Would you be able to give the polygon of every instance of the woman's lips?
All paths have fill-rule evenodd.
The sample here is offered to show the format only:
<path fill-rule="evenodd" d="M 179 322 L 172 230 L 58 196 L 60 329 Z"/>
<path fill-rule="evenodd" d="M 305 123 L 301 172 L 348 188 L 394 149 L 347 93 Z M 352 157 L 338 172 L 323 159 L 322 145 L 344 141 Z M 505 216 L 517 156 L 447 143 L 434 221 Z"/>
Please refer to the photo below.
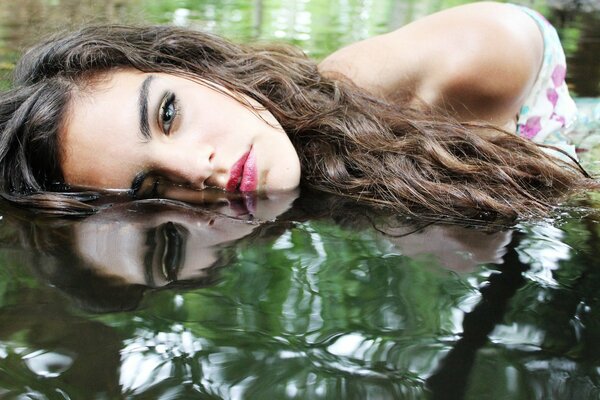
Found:
<path fill-rule="evenodd" d="M 255 191 L 257 186 L 257 176 L 256 159 L 255 154 L 252 147 L 249 153 L 244 164 L 243 173 L 240 186 L 240 190 L 243 192 L 248 192 Z"/>
<path fill-rule="evenodd" d="M 257 181 L 257 177 L 256 160 L 253 149 L 252 147 L 249 152 L 245 153 L 232 167 L 230 173 L 230 177 L 225 187 L 226 191 L 232 192 L 238 190 L 238 189 L 243 192 L 252 191 L 256 191 Z"/>

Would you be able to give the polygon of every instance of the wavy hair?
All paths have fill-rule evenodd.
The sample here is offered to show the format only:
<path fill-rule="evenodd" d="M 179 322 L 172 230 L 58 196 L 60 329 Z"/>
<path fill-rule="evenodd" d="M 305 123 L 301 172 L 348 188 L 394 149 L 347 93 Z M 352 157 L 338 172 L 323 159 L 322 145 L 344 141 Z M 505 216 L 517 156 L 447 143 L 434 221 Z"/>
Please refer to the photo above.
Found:
<path fill-rule="evenodd" d="M 89 193 L 71 193 L 64 182 L 61 170 L 60 133 L 73 93 L 86 88 L 90 80 L 117 69 L 132 68 L 145 72 L 164 72 L 217 83 L 230 90 L 251 97 L 273 114 L 287 133 L 301 159 L 301 184 L 323 191 L 383 205 L 403 213 L 482 218 L 527 216 L 544 214 L 573 190 L 599 187 L 576 162 L 565 162 L 544 152 L 541 146 L 489 125 L 457 122 L 440 111 L 386 102 L 342 79 L 331 79 L 320 74 L 316 63 L 294 47 L 277 45 L 240 45 L 208 33 L 166 26 L 131 27 L 110 25 L 87 27 L 72 33 L 60 35 L 38 45 L 24 54 L 15 68 L 13 88 L 0 96 L 0 190 L 10 202 L 49 213 L 74 214 L 95 212 L 88 200 L 95 197 Z"/>

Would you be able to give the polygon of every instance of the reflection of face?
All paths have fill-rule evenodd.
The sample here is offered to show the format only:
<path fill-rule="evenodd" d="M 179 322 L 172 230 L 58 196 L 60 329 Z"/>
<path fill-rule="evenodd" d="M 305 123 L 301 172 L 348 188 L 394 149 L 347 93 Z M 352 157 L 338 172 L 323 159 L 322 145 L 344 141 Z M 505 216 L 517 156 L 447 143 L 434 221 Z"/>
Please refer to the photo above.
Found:
<path fill-rule="evenodd" d="M 102 220 L 92 217 L 76 227 L 77 248 L 81 255 L 103 275 L 118 276 L 127 282 L 155 287 L 164 285 L 175 280 L 197 279 L 206 275 L 206 269 L 212 266 L 218 259 L 218 250 L 215 246 L 246 236 L 256 227 L 230 218 L 215 218 L 205 215 L 191 219 L 189 215 L 167 212 L 137 220 L 119 221 L 110 219 Z"/>
<path fill-rule="evenodd" d="M 298 157 L 288 137 L 272 114 L 247 97 L 232 98 L 223 87 L 206 82 L 199 83 L 179 76 L 160 73 L 143 73 L 133 70 L 121 70 L 107 75 L 106 79 L 93 85 L 89 92 L 75 94 L 62 135 L 62 167 L 66 184 L 103 189 L 122 189 L 139 188 L 136 195 L 168 197 L 172 186 L 160 184 L 167 182 L 199 189 L 209 186 L 234 191 L 279 191 L 295 188 L 299 182 L 300 169 Z M 240 102 L 250 102 L 254 109 Z"/>
<path fill-rule="evenodd" d="M 207 276 L 207 270 L 218 261 L 220 252 L 219 245 L 239 239 L 251 233 L 258 226 L 243 220 L 186 209 L 171 207 L 149 213 L 135 208 L 135 202 L 116 206 L 88 218 L 74 226 L 76 250 L 101 275 L 118 277 L 127 283 L 159 287 L 176 280 L 195 280 Z M 272 219 L 289 208 L 296 195 L 280 195 L 258 201 L 254 215 L 258 219 Z"/>

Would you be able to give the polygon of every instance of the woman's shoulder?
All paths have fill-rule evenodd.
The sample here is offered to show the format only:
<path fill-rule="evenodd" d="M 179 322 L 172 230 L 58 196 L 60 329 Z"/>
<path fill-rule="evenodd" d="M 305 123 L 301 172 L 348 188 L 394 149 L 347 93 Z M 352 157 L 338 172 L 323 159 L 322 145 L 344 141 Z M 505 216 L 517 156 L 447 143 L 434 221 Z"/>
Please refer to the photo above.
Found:
<path fill-rule="evenodd" d="M 520 9 L 512 5 L 492 2 L 480 2 L 452 8 L 428 16 L 411 23 L 395 31 L 352 44 L 335 52 L 321 62 L 319 68 L 324 75 L 342 74 L 359 86 L 391 101 L 409 99 L 448 109 L 462 119 L 484 119 L 494 123 L 515 115 L 534 82 L 541 63 L 543 51 L 543 40 L 535 21 Z"/>

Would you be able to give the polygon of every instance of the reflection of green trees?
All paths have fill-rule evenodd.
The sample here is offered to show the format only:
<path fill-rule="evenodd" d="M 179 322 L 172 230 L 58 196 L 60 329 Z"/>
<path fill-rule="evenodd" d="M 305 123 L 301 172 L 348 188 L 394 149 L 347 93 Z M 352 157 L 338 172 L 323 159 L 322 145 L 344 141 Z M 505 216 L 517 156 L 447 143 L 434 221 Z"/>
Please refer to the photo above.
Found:
<path fill-rule="evenodd" d="M 143 313 L 141 329 L 150 337 L 178 329 L 187 330 L 202 346 L 203 357 L 195 353 L 189 356 L 198 358 L 188 362 L 205 366 L 204 358 L 220 360 L 218 364 L 206 368 L 205 375 L 216 376 L 212 393 L 218 392 L 231 385 L 245 381 L 243 392 L 247 398 L 286 398 L 293 385 L 300 398 L 316 398 L 321 390 L 331 399 L 350 393 L 361 399 L 378 392 L 385 398 L 394 398 L 403 393 L 422 393 L 420 376 L 430 372 L 439 356 L 440 345 L 435 338 L 441 334 L 451 334 L 454 327 L 452 311 L 464 294 L 474 290 L 460 279 L 449 279 L 447 274 L 427 265 L 398 255 L 381 259 L 382 245 L 369 235 L 348 232 L 325 223 L 307 223 L 274 239 L 259 242 L 251 241 L 238 243 L 238 261 L 225 271 L 222 283 L 215 288 L 180 294 L 184 306 L 177 308 L 173 293 L 163 292 L 149 298 L 146 305 L 151 312 Z"/>
<path fill-rule="evenodd" d="M 525 286 L 512 299 L 512 306 L 505 319 L 492 336 L 492 344 L 480 352 L 471 382 L 472 399 L 484 391 L 490 394 L 490 398 L 597 398 L 600 393 L 600 376 L 598 369 L 600 362 L 600 350 L 598 340 L 600 333 L 600 299 L 598 295 L 600 284 L 600 272 L 597 268 L 597 255 L 595 251 L 600 241 L 600 232 L 597 219 L 590 217 L 581 219 L 576 217 L 570 219 L 561 226 L 562 237 L 558 241 L 555 235 L 547 235 L 548 229 L 529 233 L 529 244 L 521 250 L 526 252 L 528 246 L 538 247 L 543 252 L 534 252 L 538 258 L 532 260 L 534 272 Z M 567 257 L 555 264 L 546 256 L 562 252 L 561 247 L 568 250 Z M 496 381 L 492 386 L 485 383 L 491 380 Z"/>
<path fill-rule="evenodd" d="M 106 325 L 73 313 L 63 295 L 40 283 L 28 273 L 27 263 L 18 262 L 24 256 L 14 251 L 3 250 L 0 255 L 0 389 L 2 398 L 18 398 L 23 394 L 42 398 L 62 390 L 73 398 L 88 398 L 91 392 L 114 398 L 121 392 L 118 383 L 119 351 L 121 344 L 120 333 Z M 64 365 L 55 361 L 61 357 Z"/>
<path fill-rule="evenodd" d="M 246 398 L 287 398 L 294 389 L 300 397 L 397 398 L 404 393 L 414 397 L 423 391 L 421 378 L 433 369 L 443 347 L 438 337 L 452 336 L 456 331 L 455 315 L 463 297 L 476 294 L 476 290 L 462 279 L 440 270 L 427 260 L 419 262 L 400 255 L 389 255 L 389 244 L 368 232 L 355 232 L 324 222 L 306 222 L 271 238 L 246 239 L 236 244 L 237 262 L 224 270 L 222 282 L 213 288 L 180 292 L 164 291 L 150 294 L 139 312 L 88 317 L 70 308 L 61 295 L 30 278 L 24 269 L 7 261 L 2 272 L 11 283 L 0 299 L 0 318 L 5 329 L 0 331 L 0 340 L 10 359 L 0 357 L 0 370 L 10 367 L 20 383 L 36 377 L 23 366 L 15 368 L 25 354 L 19 355 L 18 347 L 49 352 L 59 348 L 88 359 L 87 352 L 100 358 L 89 364 L 77 365 L 78 373 L 93 376 L 97 366 L 113 361 L 103 359 L 115 354 L 94 349 L 94 340 L 106 347 L 106 337 L 124 338 L 111 346 L 120 346 L 121 381 L 128 383 L 121 388 L 128 395 L 152 396 L 158 392 L 195 390 L 223 397 L 234 387 L 244 393 Z M 39 381 L 35 389 L 44 394 L 55 386 L 76 395 L 81 388 L 73 383 L 65 375 Z M 19 309 L 28 325 L 21 329 L 14 321 L 16 305 L 27 305 Z M 85 331 L 87 348 L 76 347 L 70 340 Z M 30 333 L 32 324 L 52 338 L 52 344 Z M 23 386 L 0 383 L 0 387 L 9 387 L 17 393 Z M 200 389 L 194 389 L 181 383 L 193 382 Z M 48 304 L 35 311 L 38 304 Z M 39 318 L 38 311 L 48 316 Z"/>

